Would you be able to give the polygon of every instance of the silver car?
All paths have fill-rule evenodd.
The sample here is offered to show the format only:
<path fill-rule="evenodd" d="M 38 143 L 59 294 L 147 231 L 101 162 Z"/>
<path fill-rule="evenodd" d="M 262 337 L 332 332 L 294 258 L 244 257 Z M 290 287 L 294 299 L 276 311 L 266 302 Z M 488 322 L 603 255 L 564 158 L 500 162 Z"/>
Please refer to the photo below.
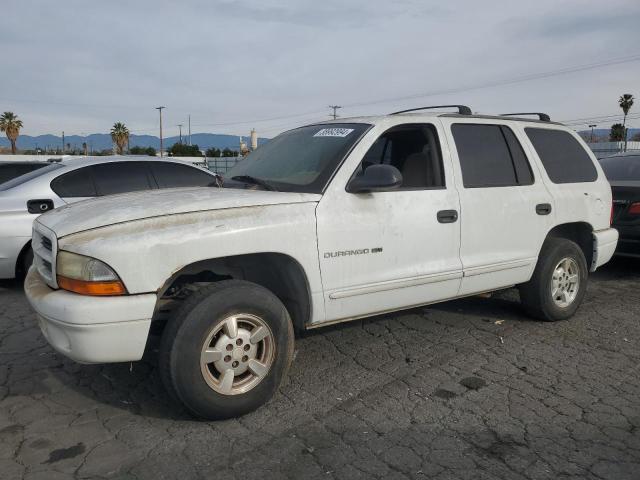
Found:
<path fill-rule="evenodd" d="M 40 214 L 63 205 L 100 196 L 136 191 L 176 187 L 205 186 L 216 186 L 219 182 L 217 175 L 209 171 L 181 161 L 155 158 L 114 156 L 110 157 L 87 157 L 66 159 L 43 167 L 0 184 L 0 279 L 8 279 L 23 276 L 32 262 L 31 239 L 33 220 Z"/>

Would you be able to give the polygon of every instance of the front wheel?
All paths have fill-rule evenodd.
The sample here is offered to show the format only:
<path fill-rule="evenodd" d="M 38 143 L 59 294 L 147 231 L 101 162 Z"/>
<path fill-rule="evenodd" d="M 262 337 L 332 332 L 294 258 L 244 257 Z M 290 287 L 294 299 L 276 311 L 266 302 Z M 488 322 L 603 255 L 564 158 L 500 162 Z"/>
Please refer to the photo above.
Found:
<path fill-rule="evenodd" d="M 530 281 L 519 286 L 521 302 L 529 313 L 536 318 L 547 321 L 555 321 L 569 318 L 574 315 L 585 295 L 588 276 L 586 260 L 582 250 L 575 242 L 562 238 L 548 238 L 543 245 L 534 273 Z"/>
<path fill-rule="evenodd" d="M 257 408 L 271 398 L 286 374 L 292 358 L 294 341 L 292 324 L 287 311 L 282 303 L 273 293 L 258 285 L 243 281 L 228 280 L 219 282 L 198 290 L 187 299 L 165 329 L 161 342 L 159 364 L 165 387 L 196 416 L 207 419 L 218 419 L 240 416 Z"/>

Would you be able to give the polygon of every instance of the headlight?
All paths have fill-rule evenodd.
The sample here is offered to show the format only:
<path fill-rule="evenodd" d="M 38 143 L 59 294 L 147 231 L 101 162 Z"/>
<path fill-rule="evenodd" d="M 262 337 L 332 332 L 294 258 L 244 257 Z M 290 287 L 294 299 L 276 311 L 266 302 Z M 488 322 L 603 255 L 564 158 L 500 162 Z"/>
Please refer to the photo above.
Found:
<path fill-rule="evenodd" d="M 59 287 L 79 294 L 100 296 L 119 295 L 126 294 L 126 290 L 123 284 L 115 272 L 106 264 L 94 258 L 89 257 L 65 251 L 60 251 L 57 256 L 57 282 Z"/>

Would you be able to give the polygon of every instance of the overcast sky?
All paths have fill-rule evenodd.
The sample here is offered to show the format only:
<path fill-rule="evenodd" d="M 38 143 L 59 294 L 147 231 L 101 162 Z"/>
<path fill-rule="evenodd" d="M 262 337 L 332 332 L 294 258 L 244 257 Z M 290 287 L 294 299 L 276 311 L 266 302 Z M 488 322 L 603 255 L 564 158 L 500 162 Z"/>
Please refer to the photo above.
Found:
<path fill-rule="evenodd" d="M 328 118 L 328 104 L 345 105 L 339 113 L 344 116 L 384 113 L 407 107 L 444 103 L 465 103 L 478 112 L 544 111 L 560 121 L 620 114 L 617 99 L 621 93 L 633 93 L 638 99 L 630 125 L 640 127 L 640 2 L 636 0 L 585 1 L 581 0 L 492 1 L 368 0 L 264 0 L 218 1 L 214 0 L 58 1 L 3 0 L 0 25 L 0 111 L 13 110 L 24 122 L 23 134 L 107 132 L 115 121 L 123 121 L 133 133 L 158 135 L 157 105 L 164 105 L 165 136 L 175 135 L 190 112 L 193 132 L 247 134 L 252 127 L 267 138 L 296 125 Z M 601 67 L 539 78 L 541 74 L 596 64 Z M 615 118 L 595 122 L 608 128 Z M 535 79 L 504 84 L 527 76 Z M 632 57 L 636 60 L 605 65 Z"/>

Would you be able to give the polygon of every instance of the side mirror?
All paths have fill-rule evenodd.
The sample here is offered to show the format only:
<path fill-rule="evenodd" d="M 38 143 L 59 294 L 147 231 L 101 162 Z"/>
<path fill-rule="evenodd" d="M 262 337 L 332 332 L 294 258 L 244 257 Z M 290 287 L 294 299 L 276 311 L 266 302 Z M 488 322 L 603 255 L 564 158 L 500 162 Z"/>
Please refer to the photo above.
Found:
<path fill-rule="evenodd" d="M 372 165 L 365 169 L 363 174 L 352 178 L 347 187 L 348 193 L 359 193 L 381 191 L 398 188 L 402 184 L 403 180 L 401 172 L 394 166 L 383 164 Z"/>

